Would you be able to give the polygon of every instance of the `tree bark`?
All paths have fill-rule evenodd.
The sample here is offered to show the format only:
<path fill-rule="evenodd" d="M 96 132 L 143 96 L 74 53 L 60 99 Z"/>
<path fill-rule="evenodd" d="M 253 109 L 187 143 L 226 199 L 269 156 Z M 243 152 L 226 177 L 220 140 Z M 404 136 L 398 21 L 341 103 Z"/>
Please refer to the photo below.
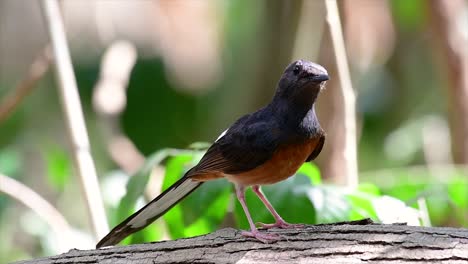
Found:
<path fill-rule="evenodd" d="M 322 225 L 308 225 L 302 228 L 282 230 L 276 229 L 268 231 L 283 237 L 280 241 L 268 245 L 249 238 L 242 237 L 239 230 L 230 228 L 219 230 L 208 235 L 171 241 L 158 242 L 125 246 L 110 247 L 97 250 L 78 250 L 74 249 L 61 255 L 21 262 L 25 264 L 68 263 L 315 263 L 319 264 L 336 263 L 446 263 L 455 264 L 468 263 L 468 229 L 415 227 L 398 224 L 390 225 L 374 224 L 368 220 Z"/>

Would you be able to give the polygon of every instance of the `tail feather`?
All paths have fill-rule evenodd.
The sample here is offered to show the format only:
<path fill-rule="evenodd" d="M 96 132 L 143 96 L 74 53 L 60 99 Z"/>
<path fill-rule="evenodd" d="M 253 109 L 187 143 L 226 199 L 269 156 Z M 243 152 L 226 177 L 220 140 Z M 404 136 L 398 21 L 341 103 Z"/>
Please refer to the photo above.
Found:
<path fill-rule="evenodd" d="M 191 178 L 184 176 L 161 194 L 135 213 L 111 230 L 102 240 L 97 243 L 96 248 L 114 245 L 118 243 L 131 234 L 143 229 L 165 213 L 202 184 L 202 182 L 192 180 Z"/>

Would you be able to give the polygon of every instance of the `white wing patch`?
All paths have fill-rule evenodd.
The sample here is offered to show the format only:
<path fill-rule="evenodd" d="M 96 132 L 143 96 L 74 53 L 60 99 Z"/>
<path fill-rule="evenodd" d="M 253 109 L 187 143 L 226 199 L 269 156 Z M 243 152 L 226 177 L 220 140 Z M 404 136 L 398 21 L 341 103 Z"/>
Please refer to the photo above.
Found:
<path fill-rule="evenodd" d="M 216 142 L 220 139 L 228 132 L 229 128 L 227 129 L 221 133 L 221 135 L 217 138 L 215 142 Z"/>

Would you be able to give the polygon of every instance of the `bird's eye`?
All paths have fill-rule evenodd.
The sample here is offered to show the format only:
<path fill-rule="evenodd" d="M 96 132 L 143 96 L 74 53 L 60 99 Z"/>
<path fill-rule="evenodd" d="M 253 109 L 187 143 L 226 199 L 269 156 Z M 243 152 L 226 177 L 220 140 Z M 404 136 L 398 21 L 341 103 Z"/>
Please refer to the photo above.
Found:
<path fill-rule="evenodd" d="M 296 64 L 293 70 L 293 72 L 295 75 L 299 74 L 302 68 L 301 65 L 297 64 L 297 66 Z"/>

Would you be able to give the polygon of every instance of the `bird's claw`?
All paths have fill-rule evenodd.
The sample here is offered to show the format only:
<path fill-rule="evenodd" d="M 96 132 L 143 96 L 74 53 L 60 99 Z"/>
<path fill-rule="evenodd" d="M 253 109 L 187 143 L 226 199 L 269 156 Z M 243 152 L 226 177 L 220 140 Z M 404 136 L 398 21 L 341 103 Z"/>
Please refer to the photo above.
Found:
<path fill-rule="evenodd" d="M 294 224 L 288 223 L 284 221 L 277 221 L 276 223 L 270 224 L 260 223 L 262 222 L 257 223 L 257 227 L 258 226 L 263 229 L 277 228 L 286 229 L 291 229 L 300 228 L 304 227 L 304 224 Z"/>
<path fill-rule="evenodd" d="M 272 234 L 267 234 L 260 232 L 257 230 L 254 230 L 250 231 L 242 231 L 241 235 L 247 237 L 251 237 L 255 238 L 260 241 L 264 243 L 271 243 L 277 241 L 281 239 L 279 236 Z"/>

